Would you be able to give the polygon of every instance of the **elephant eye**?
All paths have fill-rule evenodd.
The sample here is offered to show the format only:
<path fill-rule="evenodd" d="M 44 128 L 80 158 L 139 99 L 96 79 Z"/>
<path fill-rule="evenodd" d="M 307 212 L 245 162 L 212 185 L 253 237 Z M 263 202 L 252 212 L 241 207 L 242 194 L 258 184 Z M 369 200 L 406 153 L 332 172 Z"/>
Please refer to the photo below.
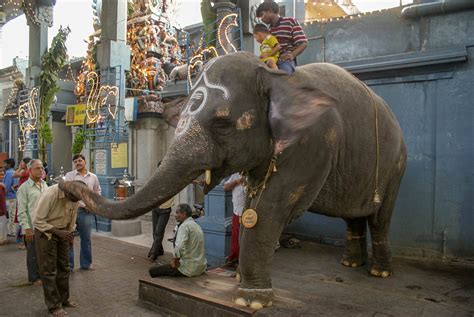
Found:
<path fill-rule="evenodd" d="M 191 113 L 195 112 L 201 108 L 205 102 L 207 96 L 207 92 L 204 88 L 202 89 L 198 88 L 192 95 L 189 100 L 189 110 Z"/>
<path fill-rule="evenodd" d="M 233 126 L 232 122 L 230 118 L 226 118 L 220 117 L 222 118 L 217 118 L 213 121 L 212 126 L 212 130 L 218 135 L 222 136 L 226 136 L 234 134 L 236 131 L 233 127 Z"/>

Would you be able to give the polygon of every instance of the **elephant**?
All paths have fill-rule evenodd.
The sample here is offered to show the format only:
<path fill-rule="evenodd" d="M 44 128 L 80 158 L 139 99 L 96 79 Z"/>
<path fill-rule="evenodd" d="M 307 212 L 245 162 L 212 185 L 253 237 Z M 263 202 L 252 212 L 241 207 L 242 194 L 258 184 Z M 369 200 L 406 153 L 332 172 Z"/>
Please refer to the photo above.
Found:
<path fill-rule="evenodd" d="M 389 226 L 400 183 L 406 167 L 407 155 L 402 131 L 397 120 L 386 103 L 362 82 L 341 67 L 328 63 L 315 63 L 298 67 L 294 74 L 289 75 L 277 70 L 271 70 L 250 53 L 238 52 L 211 59 L 205 66 L 196 80 L 182 111 L 176 127 L 174 139 L 160 166 L 140 191 L 126 201 L 114 202 L 66 181 L 59 184 L 65 191 L 79 196 L 93 213 L 113 219 L 125 219 L 139 216 L 164 202 L 202 174 L 206 174 L 205 194 L 220 183 L 223 178 L 236 172 L 244 172 L 249 197 L 246 206 L 255 210 L 258 217 L 253 227 L 242 227 L 240 239 L 240 262 L 241 282 L 234 299 L 235 303 L 258 309 L 272 304 L 273 294 L 270 269 L 275 244 L 286 225 L 307 211 L 344 219 L 347 226 L 346 246 L 340 263 L 350 268 L 364 265 L 367 260 L 367 223 L 372 237 L 372 262 L 369 274 L 378 277 L 387 277 L 392 274 L 392 262 L 389 241 Z"/>

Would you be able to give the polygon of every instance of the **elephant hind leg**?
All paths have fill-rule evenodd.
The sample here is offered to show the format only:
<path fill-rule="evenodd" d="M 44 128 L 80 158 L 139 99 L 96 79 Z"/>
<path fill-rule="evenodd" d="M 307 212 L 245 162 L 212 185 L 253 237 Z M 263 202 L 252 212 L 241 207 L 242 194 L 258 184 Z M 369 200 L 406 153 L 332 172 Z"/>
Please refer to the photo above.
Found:
<path fill-rule="evenodd" d="M 392 273 L 392 260 L 389 241 L 388 236 L 388 225 L 380 222 L 375 222 L 374 219 L 376 217 L 369 217 L 369 226 L 372 238 L 372 265 L 370 271 L 370 275 L 378 277 L 389 277 Z"/>
<path fill-rule="evenodd" d="M 398 192 L 398 185 L 396 188 L 390 191 L 387 191 L 378 212 L 372 215 L 367 218 L 372 240 L 372 265 L 369 273 L 373 276 L 386 278 L 391 275 L 393 270 L 392 265 L 392 259 L 389 238 L 389 229 L 391 217 L 395 204 L 396 199 Z"/>
<path fill-rule="evenodd" d="M 346 244 L 346 248 L 341 261 L 341 264 L 347 267 L 353 267 L 353 268 L 364 265 L 367 260 L 367 228 L 366 217 L 360 217 L 362 218 L 350 219 L 345 219 L 347 226 Z"/>

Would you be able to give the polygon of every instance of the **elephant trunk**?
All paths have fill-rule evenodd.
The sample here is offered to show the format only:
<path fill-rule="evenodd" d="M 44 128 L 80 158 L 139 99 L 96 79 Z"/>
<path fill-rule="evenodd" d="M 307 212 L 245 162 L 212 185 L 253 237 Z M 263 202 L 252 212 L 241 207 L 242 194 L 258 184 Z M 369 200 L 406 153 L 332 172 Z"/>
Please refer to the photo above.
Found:
<path fill-rule="evenodd" d="M 62 190 L 82 200 L 90 211 L 98 215 L 113 219 L 125 219 L 134 218 L 146 213 L 162 204 L 175 195 L 200 175 L 211 168 L 207 160 L 211 156 L 209 142 L 204 134 L 196 134 L 190 135 L 186 134 L 176 139 L 159 167 L 141 189 L 131 197 L 121 201 L 113 201 L 105 198 L 95 193 L 86 187 L 74 182 L 67 182 L 61 181 L 59 185 Z"/>

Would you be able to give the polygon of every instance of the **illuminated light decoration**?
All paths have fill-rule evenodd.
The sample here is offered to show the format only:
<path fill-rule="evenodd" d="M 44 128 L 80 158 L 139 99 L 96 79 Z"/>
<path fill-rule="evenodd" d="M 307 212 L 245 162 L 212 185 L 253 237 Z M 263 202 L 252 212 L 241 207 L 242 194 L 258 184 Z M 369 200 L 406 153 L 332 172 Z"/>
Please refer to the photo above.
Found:
<path fill-rule="evenodd" d="M 191 59 L 188 66 L 188 81 L 191 89 L 192 87 L 193 89 L 192 79 L 191 81 L 192 72 L 196 67 L 200 65 L 202 66 L 204 64 L 203 57 L 204 59 L 204 54 L 209 53 L 213 55 L 214 56 L 210 58 L 218 57 L 219 55 L 215 47 L 211 46 L 210 47 L 205 49 L 201 51 L 201 53 L 197 55 L 192 58 Z"/>
<path fill-rule="evenodd" d="M 217 30 L 219 43 L 223 50 L 225 54 L 229 53 L 225 46 L 223 45 L 222 34 L 224 34 L 225 39 L 230 46 L 233 51 L 233 52 L 237 52 L 237 50 L 230 40 L 228 36 L 228 34 L 229 28 L 234 27 L 238 27 L 237 18 L 238 15 L 236 13 L 232 13 L 223 17 L 220 22 Z M 226 25 L 223 31 L 223 27 L 224 23 L 228 18 L 231 18 L 231 22 Z"/>
<path fill-rule="evenodd" d="M 229 52 L 226 47 L 228 43 L 232 52 L 237 52 L 237 48 L 233 45 L 228 36 L 230 28 L 235 27 L 239 27 L 237 20 L 238 15 L 234 12 L 223 17 L 220 21 L 217 30 L 217 36 L 220 47 L 224 50 L 224 54 L 228 54 Z M 201 51 L 198 55 L 193 56 L 189 62 L 188 67 L 188 81 L 190 88 L 194 88 L 193 87 L 191 76 L 192 76 L 192 72 L 195 68 L 204 64 L 204 55 L 209 52 L 213 57 L 210 58 L 219 56 L 219 55 L 215 47 L 211 46 Z M 229 21 L 226 23 L 224 22 Z"/>
<path fill-rule="evenodd" d="M 24 145 L 27 135 L 33 131 L 37 128 L 37 106 L 35 101 L 38 97 L 38 91 L 39 91 L 38 87 L 34 87 L 31 91 L 29 95 L 28 101 L 20 105 L 18 109 L 18 118 L 21 135 L 19 139 L 19 148 L 22 152 L 24 149 Z"/>
<path fill-rule="evenodd" d="M 99 87 L 99 80 L 98 76 L 96 72 L 93 71 L 87 74 L 87 83 L 90 85 L 91 89 L 88 96 L 86 108 L 86 113 L 88 120 L 89 124 L 98 122 L 101 116 L 100 111 L 103 107 L 107 107 L 108 114 L 115 118 L 117 110 L 116 104 L 118 104 L 117 99 L 119 95 L 119 90 L 117 86 L 113 86 L 105 85 Z M 115 105 L 112 111 L 112 106 L 109 100 L 114 97 Z"/>
<path fill-rule="evenodd" d="M 83 61 L 79 73 L 77 77 L 76 84 L 74 90 L 74 94 L 79 97 L 85 94 L 85 87 L 86 75 L 95 69 L 95 65 L 93 59 L 93 54 L 95 42 L 93 35 L 90 35 L 87 43 L 88 45 L 86 58 Z"/>

